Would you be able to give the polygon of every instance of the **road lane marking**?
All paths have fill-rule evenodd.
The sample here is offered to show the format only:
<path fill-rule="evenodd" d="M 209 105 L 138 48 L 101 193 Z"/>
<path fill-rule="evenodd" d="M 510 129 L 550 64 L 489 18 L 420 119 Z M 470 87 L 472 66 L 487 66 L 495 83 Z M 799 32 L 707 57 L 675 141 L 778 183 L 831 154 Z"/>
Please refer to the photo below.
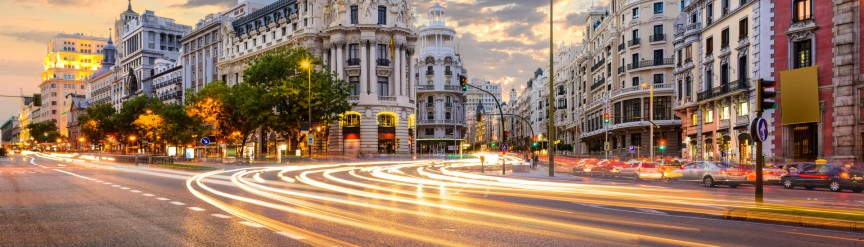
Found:
<path fill-rule="evenodd" d="M 164 201 L 171 200 L 167 198 L 159 197 L 161 198 L 157 198 L 155 199 Z"/>
<path fill-rule="evenodd" d="M 120 189 L 127 190 L 131 189 L 127 187 L 122 187 Z"/>
<path fill-rule="evenodd" d="M 864 242 L 864 240 L 860 239 L 831 236 L 826 235 L 812 234 L 798 232 L 790 231 L 775 231 L 778 232 L 787 233 L 808 236 L 825 238 L 851 241 L 860 242 Z"/>
<path fill-rule="evenodd" d="M 184 203 L 176 201 L 173 201 L 169 203 L 180 206 L 187 205 Z"/>
<path fill-rule="evenodd" d="M 143 194 L 143 196 L 151 197 L 155 195 L 151 194 L 147 193 L 148 194 Z"/>
<path fill-rule="evenodd" d="M 65 167 L 66 165 L 61 164 L 57 164 L 57 166 L 61 167 Z"/>
<path fill-rule="evenodd" d="M 120 187 L 120 185 L 115 184 L 113 185 L 111 186 L 113 187 Z"/>
<path fill-rule="evenodd" d="M 445 231 L 456 232 L 456 229 L 441 229 Z"/>
<path fill-rule="evenodd" d="M 204 211 L 205 209 L 197 207 L 188 207 L 188 209 L 195 211 Z"/>
<path fill-rule="evenodd" d="M 638 208 L 637 210 L 648 213 L 660 215 L 668 215 L 667 213 L 652 209 L 642 208 Z"/>
<path fill-rule="evenodd" d="M 129 192 L 137 193 L 141 193 L 141 191 L 137 190 L 132 190 Z"/>
<path fill-rule="evenodd" d="M 110 185 L 113 183 L 107 182 L 102 183 L 106 185 Z"/>
<path fill-rule="evenodd" d="M 243 221 L 238 223 L 251 227 L 258 228 L 263 228 L 264 226 L 260 224 L 252 222 L 247 221 Z"/>
<path fill-rule="evenodd" d="M 212 214 L 210 215 L 218 218 L 227 219 L 232 217 L 230 216 L 229 216 L 221 214 Z"/>
<path fill-rule="evenodd" d="M 294 234 L 293 234 L 286 232 L 278 232 L 276 233 L 293 239 L 298 240 L 305 239 L 305 237 Z"/>

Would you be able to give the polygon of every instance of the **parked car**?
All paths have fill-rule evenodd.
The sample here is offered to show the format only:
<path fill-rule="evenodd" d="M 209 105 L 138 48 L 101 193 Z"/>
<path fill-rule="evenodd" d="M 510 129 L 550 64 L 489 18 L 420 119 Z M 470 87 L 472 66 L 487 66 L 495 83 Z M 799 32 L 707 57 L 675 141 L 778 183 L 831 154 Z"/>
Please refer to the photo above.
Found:
<path fill-rule="evenodd" d="M 856 193 L 861 193 L 864 189 L 864 172 L 859 171 L 840 166 L 820 164 L 813 164 L 811 165 L 804 165 L 801 169 L 796 172 L 791 172 L 784 175 L 781 179 L 784 188 L 788 189 L 792 189 L 797 186 L 801 186 L 809 190 L 815 188 L 827 188 L 831 191 L 835 192 L 839 192 L 845 189 L 849 189 Z"/>
<path fill-rule="evenodd" d="M 746 173 L 746 169 L 734 166 L 728 163 L 705 161 L 686 163 L 683 168 L 670 172 L 676 175 L 680 181 L 701 181 L 704 186 L 709 187 L 714 187 L 717 185 L 725 185 L 734 188 L 741 184 L 748 183 Z"/>
<path fill-rule="evenodd" d="M 663 174 L 661 170 L 660 171 L 660 166 L 653 163 L 645 162 L 639 162 L 635 163 L 631 163 L 625 166 L 621 169 L 619 173 L 621 177 L 631 177 L 637 180 L 644 179 L 663 179 Z"/>

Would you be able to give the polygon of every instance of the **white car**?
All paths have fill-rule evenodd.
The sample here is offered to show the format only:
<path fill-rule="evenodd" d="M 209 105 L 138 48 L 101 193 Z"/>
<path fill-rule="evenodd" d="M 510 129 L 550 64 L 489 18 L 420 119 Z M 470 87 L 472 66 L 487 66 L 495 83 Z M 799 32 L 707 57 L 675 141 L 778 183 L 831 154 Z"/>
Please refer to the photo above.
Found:
<path fill-rule="evenodd" d="M 638 162 L 625 165 L 620 171 L 620 177 L 631 177 L 637 180 L 644 179 L 663 179 L 664 175 L 657 164 L 646 162 Z"/>

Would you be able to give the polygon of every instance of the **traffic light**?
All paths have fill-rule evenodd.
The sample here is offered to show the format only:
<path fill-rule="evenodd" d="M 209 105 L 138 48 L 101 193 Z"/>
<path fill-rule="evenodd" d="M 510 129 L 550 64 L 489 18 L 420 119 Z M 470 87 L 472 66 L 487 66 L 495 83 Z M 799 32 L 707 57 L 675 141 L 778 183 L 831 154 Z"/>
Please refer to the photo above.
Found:
<path fill-rule="evenodd" d="M 32 102 L 34 106 L 41 106 L 42 104 L 41 94 L 33 94 L 33 100 Z"/>
<path fill-rule="evenodd" d="M 661 151 L 665 151 L 666 149 L 666 140 L 664 139 L 660 139 L 659 142 L 659 150 Z"/>
<path fill-rule="evenodd" d="M 604 113 L 603 116 L 604 120 L 604 124 L 609 124 L 610 122 L 610 114 L 608 113 Z"/>
<path fill-rule="evenodd" d="M 776 91 L 769 91 L 766 89 L 774 88 L 777 82 L 766 80 L 760 79 L 756 82 L 758 83 L 756 91 L 757 96 L 756 103 L 757 103 L 756 110 L 761 112 L 762 111 L 774 109 L 776 108 Z"/>
<path fill-rule="evenodd" d="M 463 91 L 467 91 L 469 88 L 468 81 L 466 76 L 459 75 L 459 81 Z"/>
<path fill-rule="evenodd" d="M 495 142 L 491 142 L 491 147 L 494 147 L 492 148 L 496 147 L 496 143 Z"/>
<path fill-rule="evenodd" d="M 477 111 L 475 117 L 475 121 L 479 122 L 482 121 L 482 113 L 481 111 Z"/>
<path fill-rule="evenodd" d="M 505 143 L 508 142 L 509 142 L 509 140 L 510 132 L 508 131 L 504 131 L 503 136 L 504 134 L 504 138 L 503 139 Z"/>

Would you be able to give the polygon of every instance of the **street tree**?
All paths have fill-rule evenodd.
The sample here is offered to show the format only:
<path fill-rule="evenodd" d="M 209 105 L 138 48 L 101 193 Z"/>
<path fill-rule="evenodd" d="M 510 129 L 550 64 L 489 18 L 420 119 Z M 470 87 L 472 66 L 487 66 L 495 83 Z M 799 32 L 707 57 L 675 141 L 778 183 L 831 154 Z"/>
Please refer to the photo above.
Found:
<path fill-rule="evenodd" d="M 104 142 L 107 140 L 108 135 L 115 132 L 113 120 L 117 112 L 110 103 L 99 103 L 88 106 L 85 110 L 83 114 L 79 115 L 77 120 L 80 125 L 80 131 L 87 139 L 95 143 Z"/>
<path fill-rule="evenodd" d="M 137 141 L 142 132 L 146 132 L 146 130 L 140 128 L 135 123 L 141 115 L 147 113 L 147 111 L 154 112 L 158 112 L 163 107 L 163 103 L 158 99 L 146 96 L 139 97 L 136 97 L 128 101 L 124 102 L 120 111 L 114 118 L 113 121 L 116 132 L 115 136 L 121 145 L 122 146 L 128 146 L 129 142 L 129 137 L 134 136 Z M 147 141 L 153 141 L 151 138 Z"/>
<path fill-rule="evenodd" d="M 30 134 L 34 139 L 40 143 L 56 142 L 57 139 L 61 139 L 63 138 L 60 134 L 56 125 L 53 121 L 41 121 L 43 122 L 33 123 L 26 126 Z"/>

